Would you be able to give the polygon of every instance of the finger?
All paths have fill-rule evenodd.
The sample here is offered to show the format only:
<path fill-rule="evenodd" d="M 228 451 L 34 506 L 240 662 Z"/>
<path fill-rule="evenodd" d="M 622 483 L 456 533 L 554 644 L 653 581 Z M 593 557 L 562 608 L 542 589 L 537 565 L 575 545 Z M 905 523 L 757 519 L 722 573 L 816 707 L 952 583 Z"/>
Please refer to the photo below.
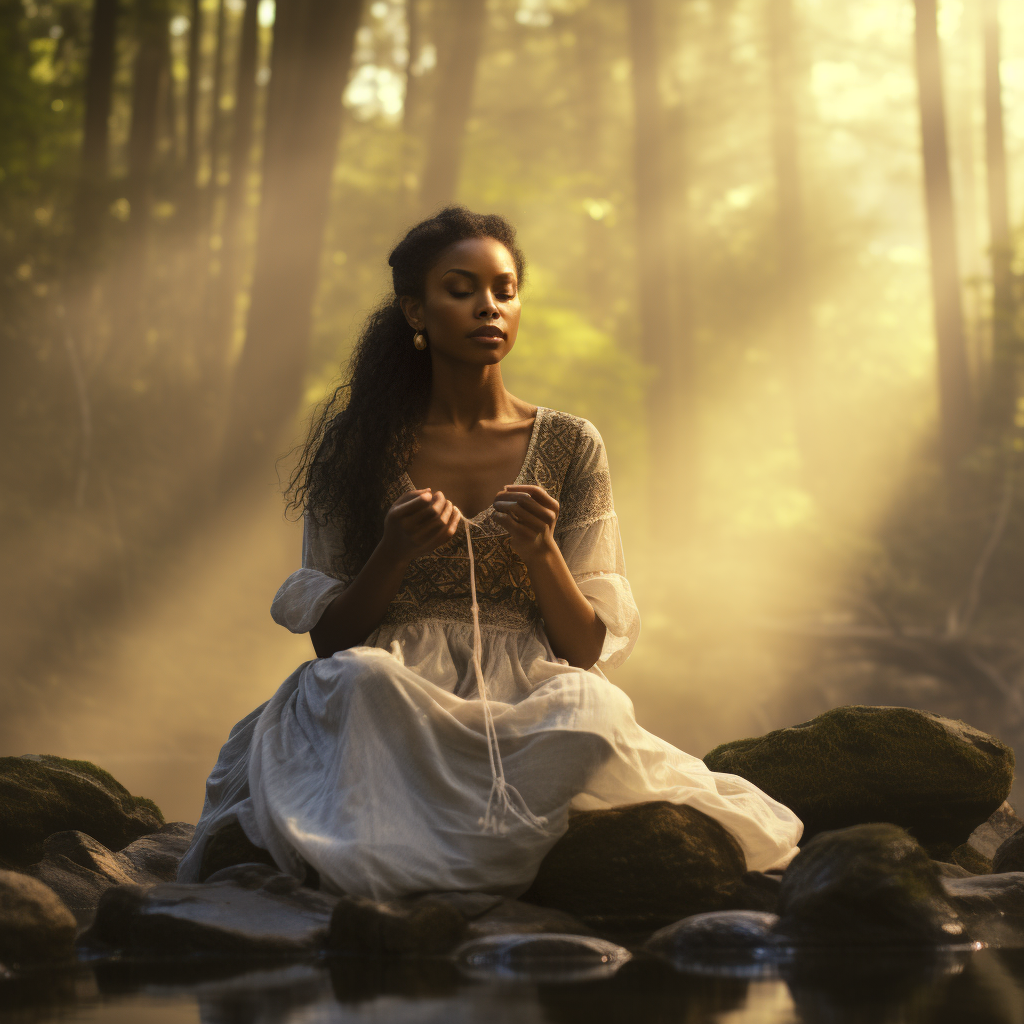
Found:
<path fill-rule="evenodd" d="M 461 511 L 458 507 L 453 505 L 453 513 L 448 525 L 449 535 L 454 535 L 458 529 L 463 517 Z"/>
<path fill-rule="evenodd" d="M 536 532 L 526 528 L 506 513 L 495 512 L 493 518 L 510 534 L 522 540 L 528 540 L 536 537 Z"/>
<path fill-rule="evenodd" d="M 421 508 L 416 510 L 415 514 L 410 516 L 410 528 L 418 528 L 424 524 L 437 519 L 439 512 L 444 506 L 445 499 L 441 492 L 436 492 L 426 505 Z"/>
<path fill-rule="evenodd" d="M 403 517 L 412 517 L 418 514 L 428 507 L 431 501 L 431 494 L 430 489 L 422 489 L 402 496 L 392 507 L 397 515 Z"/>
<path fill-rule="evenodd" d="M 552 517 L 552 512 L 545 510 L 543 516 L 539 516 L 516 502 L 496 502 L 494 504 L 496 511 L 507 514 L 515 521 L 535 532 L 539 532 L 552 525 L 552 521 L 544 517 Z"/>
<path fill-rule="evenodd" d="M 556 516 L 555 510 L 543 505 L 530 494 L 522 492 L 509 492 L 494 501 L 495 508 L 500 507 L 506 511 L 515 511 L 511 506 L 515 505 L 520 509 L 530 514 L 540 521 L 552 526 Z"/>
<path fill-rule="evenodd" d="M 503 490 L 507 492 L 518 492 L 530 494 L 536 500 L 543 505 L 557 511 L 559 504 L 555 498 L 540 485 L 528 484 L 511 484 L 506 486 Z"/>
<path fill-rule="evenodd" d="M 441 522 L 444 524 L 448 524 L 455 508 L 452 502 L 448 500 L 441 512 L 439 517 Z"/>

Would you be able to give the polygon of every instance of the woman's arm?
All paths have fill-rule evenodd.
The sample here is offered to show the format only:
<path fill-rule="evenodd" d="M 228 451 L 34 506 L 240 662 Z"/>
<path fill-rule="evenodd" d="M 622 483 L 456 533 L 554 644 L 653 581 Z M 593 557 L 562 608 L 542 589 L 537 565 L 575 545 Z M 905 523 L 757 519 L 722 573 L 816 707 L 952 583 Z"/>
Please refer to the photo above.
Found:
<path fill-rule="evenodd" d="M 606 630 L 590 603 L 578 588 L 552 535 L 559 507 L 557 501 L 538 485 L 508 485 L 494 499 L 495 517 L 509 532 L 511 545 L 525 562 L 553 652 L 576 667 L 590 669 L 601 654 Z"/>
<path fill-rule="evenodd" d="M 317 656 L 323 658 L 361 643 L 380 623 L 397 591 L 411 561 L 444 543 L 453 536 L 461 520 L 461 513 L 441 493 L 422 489 L 404 494 L 388 511 L 381 540 L 352 583 L 329 604 L 310 635 Z"/>

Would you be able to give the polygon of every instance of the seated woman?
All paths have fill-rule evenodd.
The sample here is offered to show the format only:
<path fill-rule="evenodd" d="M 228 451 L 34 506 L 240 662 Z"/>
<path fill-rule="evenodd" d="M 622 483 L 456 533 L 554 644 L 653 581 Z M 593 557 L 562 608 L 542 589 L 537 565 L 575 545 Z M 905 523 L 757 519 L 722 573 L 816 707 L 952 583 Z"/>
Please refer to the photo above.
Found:
<path fill-rule="evenodd" d="M 382 899 L 432 891 L 475 890 L 515 896 L 527 890 L 545 854 L 566 830 L 569 811 L 661 800 L 691 805 L 720 822 L 740 843 L 750 870 L 781 868 L 793 858 L 802 827 L 795 814 L 740 777 L 720 774 L 637 726 L 630 701 L 601 671 L 625 661 L 639 633 L 639 618 L 625 573 L 604 447 L 596 429 L 584 419 L 524 402 L 504 389 L 500 364 L 516 342 L 524 261 L 511 226 L 500 217 L 476 215 L 456 206 L 414 227 L 390 255 L 395 294 L 369 317 L 351 363 L 350 379 L 327 404 L 311 432 L 295 482 L 294 499 L 305 515 L 302 567 L 287 579 L 273 601 L 272 616 L 293 632 L 309 632 L 318 658 L 300 666 L 274 696 L 235 726 L 209 779 L 203 816 L 177 877 L 184 882 L 201 879 L 206 841 L 225 826 L 238 827 L 283 870 L 302 880 L 311 866 L 327 890 Z"/>

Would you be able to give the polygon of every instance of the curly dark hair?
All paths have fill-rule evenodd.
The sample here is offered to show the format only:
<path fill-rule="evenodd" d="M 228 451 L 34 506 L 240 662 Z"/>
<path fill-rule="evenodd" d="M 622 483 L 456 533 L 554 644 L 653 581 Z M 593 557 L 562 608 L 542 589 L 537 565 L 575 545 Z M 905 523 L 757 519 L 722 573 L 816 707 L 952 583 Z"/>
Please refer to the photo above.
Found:
<path fill-rule="evenodd" d="M 345 572 L 356 573 L 367 560 L 382 535 L 386 496 L 391 485 L 407 468 L 416 449 L 418 432 L 428 409 L 433 368 L 429 350 L 418 351 L 413 344 L 413 333 L 399 305 L 400 296 L 423 299 L 427 272 L 450 246 L 468 238 L 493 238 L 506 247 L 513 258 L 520 283 L 525 273 L 525 259 L 517 244 L 515 228 L 499 214 L 480 215 L 453 204 L 413 227 L 390 253 L 389 262 L 395 292 L 367 317 L 343 380 L 314 414 L 309 433 L 288 488 L 288 509 L 315 517 L 321 525 L 331 522 L 340 525 L 346 556 Z"/>

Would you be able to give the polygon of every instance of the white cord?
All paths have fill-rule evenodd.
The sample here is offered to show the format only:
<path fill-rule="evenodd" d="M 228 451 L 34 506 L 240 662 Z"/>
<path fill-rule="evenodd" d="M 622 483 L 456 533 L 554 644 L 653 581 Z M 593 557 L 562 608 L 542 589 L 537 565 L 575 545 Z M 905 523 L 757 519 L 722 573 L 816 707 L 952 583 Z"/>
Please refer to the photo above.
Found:
<path fill-rule="evenodd" d="M 522 823 L 544 834 L 550 834 L 547 828 L 547 818 L 534 815 L 529 809 L 518 790 L 506 782 L 501 760 L 496 730 L 485 683 L 481 660 L 482 642 L 475 576 L 475 563 L 469 520 L 464 518 L 468 554 L 473 627 L 473 641 L 472 660 L 477 684 L 478 694 L 483 706 L 486 736 L 492 777 L 492 786 L 484 816 L 478 820 L 482 830 L 502 834 L 508 831 L 506 819 L 510 814 Z"/>

